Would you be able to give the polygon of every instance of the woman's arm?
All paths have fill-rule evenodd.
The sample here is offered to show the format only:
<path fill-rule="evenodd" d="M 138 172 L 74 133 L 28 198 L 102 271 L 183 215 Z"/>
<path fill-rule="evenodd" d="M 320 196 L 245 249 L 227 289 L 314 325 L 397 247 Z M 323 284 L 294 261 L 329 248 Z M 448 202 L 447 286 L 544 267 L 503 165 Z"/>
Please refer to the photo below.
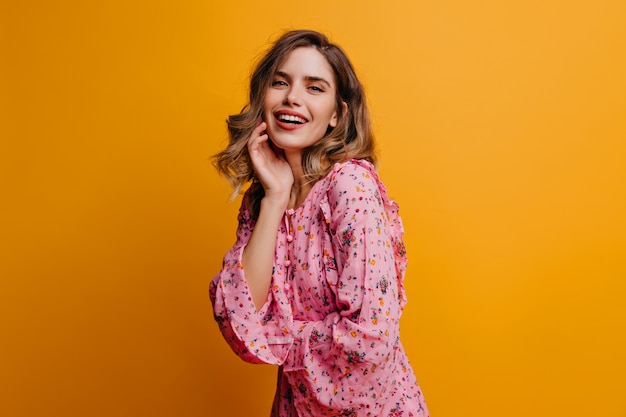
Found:
<path fill-rule="evenodd" d="M 271 281 L 284 279 L 279 271 L 274 271 L 276 243 L 280 222 L 285 213 L 293 180 L 292 171 L 282 155 L 277 154 L 269 144 L 264 122 L 258 124 L 248 142 L 248 148 L 255 172 L 265 191 L 265 195 L 261 203 L 259 216 L 255 221 L 251 219 L 249 207 L 249 194 L 245 195 L 240 209 L 236 243 L 225 256 L 222 269 L 212 281 L 210 291 L 216 320 L 224 337 L 235 353 L 248 362 L 257 363 L 282 364 L 292 343 L 289 327 L 292 319 L 284 294 L 279 288 L 270 294 Z"/>
<path fill-rule="evenodd" d="M 399 320 L 404 302 L 404 292 L 402 287 L 404 252 L 401 248 L 402 227 L 396 211 L 398 207 L 388 200 L 384 188 L 371 167 L 354 162 L 345 165 L 332 175 L 327 204 L 321 207 L 330 228 L 339 275 L 334 293 L 338 309 L 320 321 L 294 321 L 294 343 L 284 364 L 284 370 L 291 373 L 292 384 L 303 388 L 294 393 L 296 404 L 309 404 L 311 395 L 316 398 L 316 413 L 329 412 L 347 407 L 356 407 L 358 411 L 382 401 L 390 376 L 396 371 L 395 354 L 399 348 Z"/>
<path fill-rule="evenodd" d="M 253 301 L 258 311 L 267 300 L 272 273 L 275 247 L 279 225 L 284 215 L 289 199 L 293 182 L 293 174 L 283 155 L 279 154 L 270 146 L 269 137 L 265 131 L 266 123 L 261 121 L 253 132 L 248 142 L 249 155 L 256 175 L 264 189 L 265 195 L 261 202 L 259 215 L 254 229 L 243 254 L 242 261 L 243 266 L 246 271 L 246 277 Z"/>
<path fill-rule="evenodd" d="M 242 262 L 243 268 L 246 272 L 246 278 L 255 307 L 258 312 L 267 300 L 269 290 L 271 282 L 277 236 L 280 222 L 283 217 L 286 203 L 266 198 L 262 199 L 260 213 L 248 242 L 244 249 L 242 257 Z"/>

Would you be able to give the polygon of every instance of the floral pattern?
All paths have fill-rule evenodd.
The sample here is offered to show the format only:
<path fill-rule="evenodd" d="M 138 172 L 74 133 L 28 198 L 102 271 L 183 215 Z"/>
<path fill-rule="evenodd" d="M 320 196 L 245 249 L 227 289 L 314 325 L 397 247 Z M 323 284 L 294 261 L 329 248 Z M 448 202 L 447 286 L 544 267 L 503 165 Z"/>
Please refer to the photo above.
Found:
<path fill-rule="evenodd" d="M 302 205 L 286 212 L 277 239 L 271 288 L 266 302 L 257 313 L 247 285 L 241 257 L 254 226 L 245 198 L 240 211 L 236 243 L 225 256 L 222 269 L 211 282 L 210 293 L 216 320 L 223 335 L 235 353 L 247 362 L 279 365 L 277 390 L 271 415 L 275 417 L 298 416 L 404 416 L 425 417 L 429 415 L 420 389 L 399 338 L 399 320 L 406 301 L 403 283 L 407 259 L 402 237 L 403 230 L 397 204 L 388 198 L 385 188 L 371 164 L 361 159 L 335 165 L 328 175 L 316 183 Z"/>

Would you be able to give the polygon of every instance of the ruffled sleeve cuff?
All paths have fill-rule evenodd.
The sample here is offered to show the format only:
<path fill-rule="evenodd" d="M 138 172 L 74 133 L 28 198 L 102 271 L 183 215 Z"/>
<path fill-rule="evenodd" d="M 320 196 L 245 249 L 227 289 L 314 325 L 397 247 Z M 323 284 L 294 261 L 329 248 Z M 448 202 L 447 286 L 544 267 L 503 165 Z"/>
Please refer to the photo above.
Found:
<path fill-rule="evenodd" d="M 246 281 L 241 259 L 244 247 L 234 250 L 225 257 L 223 269 L 213 280 L 211 284 L 211 299 L 213 303 L 215 318 L 224 337 L 234 352 L 244 360 L 253 363 L 262 363 L 280 365 L 284 362 L 293 343 L 293 338 L 288 326 L 288 317 L 284 317 L 277 307 L 272 291 L 269 292 L 267 300 L 258 312 L 255 307 Z"/>

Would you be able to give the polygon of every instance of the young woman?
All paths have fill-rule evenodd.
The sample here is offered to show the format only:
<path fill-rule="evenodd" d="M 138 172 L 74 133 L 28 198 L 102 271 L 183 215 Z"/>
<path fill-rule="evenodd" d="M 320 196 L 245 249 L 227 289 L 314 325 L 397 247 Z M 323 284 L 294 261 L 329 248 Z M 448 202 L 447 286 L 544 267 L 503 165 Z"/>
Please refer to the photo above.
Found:
<path fill-rule="evenodd" d="M 374 168 L 374 142 L 363 89 L 345 53 L 319 32 L 298 30 L 285 33 L 262 58 L 251 77 L 249 103 L 240 114 L 230 116 L 228 121 L 230 145 L 215 157 L 216 168 L 233 184 L 236 194 L 250 181 L 240 209 L 236 243 L 224 258 L 223 267 L 211 283 L 210 294 L 219 328 L 230 346 L 244 361 L 279 365 L 277 389 L 271 416 L 428 416 L 427 408 L 399 337 L 399 319 L 406 300 L 402 282 L 407 265 L 397 204 L 390 200 Z"/>

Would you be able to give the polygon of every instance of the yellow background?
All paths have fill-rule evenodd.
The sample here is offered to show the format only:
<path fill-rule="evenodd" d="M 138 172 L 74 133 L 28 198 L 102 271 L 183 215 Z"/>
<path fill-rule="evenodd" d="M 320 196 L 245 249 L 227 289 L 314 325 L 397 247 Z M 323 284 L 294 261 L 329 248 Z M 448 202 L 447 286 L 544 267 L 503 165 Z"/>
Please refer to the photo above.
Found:
<path fill-rule="evenodd" d="M 239 111 L 245 102 L 247 77 L 254 59 L 285 29 L 309 27 L 323 31 L 347 50 L 367 89 L 381 153 L 380 172 L 391 194 L 401 205 L 410 260 L 407 283 L 410 300 L 402 322 L 403 338 L 433 417 L 626 416 L 626 27 L 626 4 L 621 0 L 554 1 L 438 0 L 373 2 L 325 0 L 306 2 L 260 1 L 140 1 L 5 1 L 0 6 L 0 155 L 1 161 L 0 414 L 4 416 L 267 416 L 272 397 L 275 369 L 241 363 L 223 342 L 212 317 L 207 288 L 234 236 L 237 203 L 227 204 L 228 190 L 207 159 L 224 146 L 226 116 Z"/>

